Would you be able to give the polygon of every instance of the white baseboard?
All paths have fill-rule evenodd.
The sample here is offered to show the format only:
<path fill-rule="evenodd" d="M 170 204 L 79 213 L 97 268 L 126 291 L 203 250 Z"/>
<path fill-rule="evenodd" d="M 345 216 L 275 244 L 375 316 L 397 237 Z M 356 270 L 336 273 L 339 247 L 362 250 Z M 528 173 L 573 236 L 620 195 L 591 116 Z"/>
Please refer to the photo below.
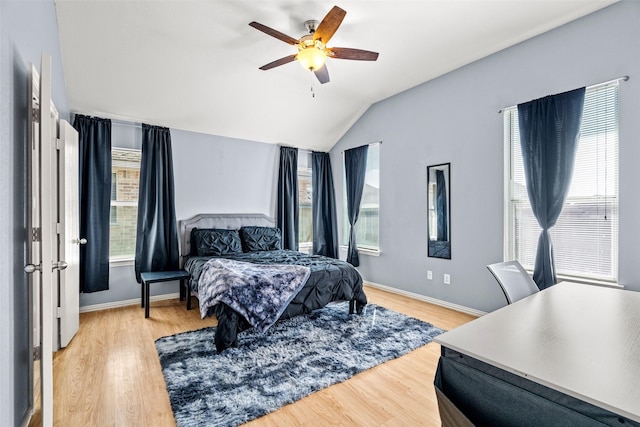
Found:
<path fill-rule="evenodd" d="M 488 314 L 482 311 L 459 305 L 445 301 L 403 290 L 380 284 L 364 280 L 364 284 L 368 286 L 408 297 L 433 304 L 478 317 Z"/>
<path fill-rule="evenodd" d="M 366 285 L 393 293 L 433 304 L 475 316 L 480 317 L 488 313 L 482 311 L 459 305 L 445 301 L 403 290 L 380 284 L 369 281 L 363 281 Z M 126 300 L 99 304 L 84 306 L 80 307 L 80 313 L 91 312 L 140 304 L 140 298 Z M 169 293 L 150 297 L 151 302 L 179 298 L 179 293 Z"/>
<path fill-rule="evenodd" d="M 98 304 L 84 306 L 80 307 L 80 313 L 90 312 L 122 307 L 133 305 L 140 305 L 141 303 L 140 298 L 136 298 L 127 300 Z M 179 293 L 170 293 L 150 297 L 150 302 L 179 298 Z"/>

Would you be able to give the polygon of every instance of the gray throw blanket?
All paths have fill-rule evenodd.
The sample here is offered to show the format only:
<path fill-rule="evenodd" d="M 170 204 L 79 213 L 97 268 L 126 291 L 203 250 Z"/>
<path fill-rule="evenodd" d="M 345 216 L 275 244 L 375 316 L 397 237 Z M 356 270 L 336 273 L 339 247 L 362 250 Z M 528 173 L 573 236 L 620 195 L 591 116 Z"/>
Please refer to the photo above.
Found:
<path fill-rule="evenodd" d="M 224 303 L 244 317 L 250 325 L 262 332 L 266 330 L 276 322 L 288 305 L 305 284 L 310 274 L 310 268 L 296 265 L 262 265 L 217 258 L 213 258 L 204 265 L 198 284 L 198 295 L 201 315 L 203 319 L 212 313 L 213 308 L 216 304 Z"/>

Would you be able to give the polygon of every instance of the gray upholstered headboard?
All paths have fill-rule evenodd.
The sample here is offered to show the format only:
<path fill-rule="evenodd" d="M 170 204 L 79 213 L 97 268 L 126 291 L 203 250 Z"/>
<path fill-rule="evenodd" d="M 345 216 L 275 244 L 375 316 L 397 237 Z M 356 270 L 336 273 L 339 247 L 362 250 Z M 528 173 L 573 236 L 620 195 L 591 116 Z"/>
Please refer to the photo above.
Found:
<path fill-rule="evenodd" d="M 264 226 L 271 227 L 275 226 L 275 220 L 264 214 L 198 214 L 191 218 L 178 221 L 180 237 L 180 246 L 181 264 L 190 253 L 190 240 L 191 230 L 194 228 L 239 229 L 244 226 Z"/>

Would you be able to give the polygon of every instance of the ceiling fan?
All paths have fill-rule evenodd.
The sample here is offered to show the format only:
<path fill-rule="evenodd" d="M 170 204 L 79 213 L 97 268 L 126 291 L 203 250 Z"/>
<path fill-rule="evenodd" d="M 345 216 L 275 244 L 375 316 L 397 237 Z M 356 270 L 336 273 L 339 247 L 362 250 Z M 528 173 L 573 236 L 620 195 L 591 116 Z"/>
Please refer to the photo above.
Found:
<path fill-rule="evenodd" d="M 334 47 L 330 48 L 326 46 L 344 19 L 347 12 L 335 5 L 327 14 L 319 24 L 317 20 L 309 20 L 304 23 L 309 33 L 298 40 L 253 20 L 249 25 L 269 35 L 294 46 L 298 49 L 297 53 L 284 57 L 262 66 L 260 70 L 268 70 L 293 61 L 298 60 L 302 67 L 313 72 L 322 84 L 329 82 L 329 75 L 325 62 L 327 58 L 369 61 L 376 61 L 379 53 L 370 51 L 358 49 Z"/>

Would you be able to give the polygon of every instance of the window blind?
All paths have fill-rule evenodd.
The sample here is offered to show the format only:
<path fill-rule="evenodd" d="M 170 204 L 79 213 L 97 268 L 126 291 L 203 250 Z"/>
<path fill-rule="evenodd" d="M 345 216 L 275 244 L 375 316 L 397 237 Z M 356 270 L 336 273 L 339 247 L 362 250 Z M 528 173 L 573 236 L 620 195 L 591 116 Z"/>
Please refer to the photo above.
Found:
<path fill-rule="evenodd" d="M 139 177 L 141 157 L 141 150 L 112 147 L 112 184 L 111 191 L 109 260 L 113 261 L 132 260 L 135 255 L 139 185 Z"/>
<path fill-rule="evenodd" d="M 572 278 L 611 281 L 617 281 L 618 247 L 618 150 L 619 145 L 618 130 L 618 81 L 587 88 L 577 153 L 571 185 L 563 210 L 556 224 L 550 231 L 554 249 L 556 274 Z M 529 204 L 520 145 L 517 106 L 505 109 L 505 141 L 510 154 L 507 158 L 507 184 L 506 240 L 507 256 L 518 261 L 526 268 L 533 269 L 538 237 L 541 231 Z"/>

